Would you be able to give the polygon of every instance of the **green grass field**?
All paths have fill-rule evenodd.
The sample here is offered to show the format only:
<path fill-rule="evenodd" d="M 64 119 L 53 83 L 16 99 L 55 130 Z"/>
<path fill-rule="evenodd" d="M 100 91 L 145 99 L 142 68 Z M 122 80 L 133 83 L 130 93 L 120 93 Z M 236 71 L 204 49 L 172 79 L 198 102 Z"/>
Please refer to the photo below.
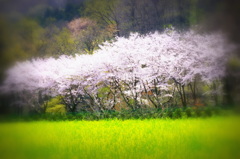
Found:
<path fill-rule="evenodd" d="M 88 121 L 62 121 L 56 122 L 44 121 L 28 122 L 0 123 L 0 159 L 10 158 L 12 159 L 27 158 L 31 159 L 36 158 L 42 159 L 51 158 L 60 158 L 64 159 L 69 158 L 88 158 L 92 159 L 99 158 L 112 158 L 116 159 L 121 158 L 125 159 L 130 158 L 134 158 L 138 159 L 145 158 L 169 159 L 167 158 L 198 159 L 205 159 L 209 158 L 224 159 L 229 159 L 240 158 L 240 117 L 234 116 L 229 117 L 194 118 L 190 119 L 179 119 L 175 120 L 167 119 L 133 120 L 124 120 L 126 121 L 116 120 Z"/>

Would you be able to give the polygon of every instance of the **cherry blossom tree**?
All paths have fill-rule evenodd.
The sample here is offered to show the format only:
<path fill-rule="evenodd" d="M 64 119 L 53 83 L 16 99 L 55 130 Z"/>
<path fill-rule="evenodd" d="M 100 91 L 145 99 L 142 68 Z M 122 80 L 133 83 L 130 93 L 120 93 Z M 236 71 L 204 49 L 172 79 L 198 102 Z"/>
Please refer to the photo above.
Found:
<path fill-rule="evenodd" d="M 145 105 L 152 106 L 156 108 L 163 108 L 171 101 L 179 95 L 183 107 L 187 105 L 187 99 L 185 91 L 186 86 L 190 86 L 194 97 L 195 89 L 196 79 L 200 80 L 204 83 L 210 83 L 223 77 L 225 73 L 225 65 L 231 52 L 234 48 L 229 45 L 221 33 L 214 33 L 200 34 L 192 30 L 185 32 L 178 32 L 173 29 L 168 29 L 161 33 L 156 32 L 144 36 L 136 33 L 129 36 L 129 38 L 117 37 L 114 41 L 105 43 L 92 55 L 61 56 L 58 60 L 53 58 L 43 59 L 35 59 L 19 63 L 7 71 L 7 77 L 2 88 L 3 92 L 21 92 L 25 91 L 34 94 L 39 93 L 54 97 L 60 95 L 69 112 L 76 112 L 80 104 L 85 109 L 93 111 L 101 111 L 114 109 L 116 104 L 124 101 L 128 107 L 132 109 L 137 109 Z"/>

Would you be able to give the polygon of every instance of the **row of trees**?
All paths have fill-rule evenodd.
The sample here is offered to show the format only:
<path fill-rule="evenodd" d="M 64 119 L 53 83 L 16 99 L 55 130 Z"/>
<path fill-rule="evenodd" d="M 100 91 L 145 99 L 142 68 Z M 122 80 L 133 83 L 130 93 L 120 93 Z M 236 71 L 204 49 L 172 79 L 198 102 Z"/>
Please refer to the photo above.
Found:
<path fill-rule="evenodd" d="M 82 0 L 77 2 L 69 1 L 64 5 L 62 4 L 57 7 L 40 5 L 33 6 L 32 9 L 24 11 L 24 15 L 20 15 L 9 20 L 5 16 L 0 16 L 0 30 L 1 34 L 0 43 L 1 48 L 0 61 L 0 81 L 2 82 L 5 69 L 12 65 L 16 61 L 21 61 L 36 57 L 57 57 L 64 54 L 71 55 L 77 53 L 81 54 L 88 53 L 92 54 L 94 50 L 98 49 L 98 45 L 105 41 L 113 38 L 116 36 L 128 36 L 132 32 L 136 32 L 143 34 L 158 30 L 161 31 L 167 26 L 172 25 L 179 28 L 187 28 L 198 21 L 212 10 L 216 4 L 215 0 L 208 1 L 206 0 L 183 0 L 179 1 L 173 0 L 129 0 Z M 65 4 L 65 1 L 60 2 Z"/>
<path fill-rule="evenodd" d="M 231 3 L 226 0 L 144 0 L 86 0 L 74 1 L 62 1 L 56 6 L 38 6 L 30 7 L 31 11 L 23 11 L 32 13 L 27 16 L 18 16 L 13 19 L 7 20 L 0 15 L 0 82 L 3 82 L 5 70 L 15 62 L 38 57 L 45 58 L 52 57 L 57 58 L 62 55 L 73 56 L 76 54 L 93 54 L 104 41 L 113 39 L 117 36 L 121 36 L 128 37 L 131 32 L 136 32 L 145 35 L 156 30 L 162 31 L 165 28 L 172 25 L 180 29 L 188 29 L 193 25 L 197 24 L 205 18 L 214 13 L 216 8 L 223 9 L 219 16 L 214 16 L 211 19 L 213 25 L 207 25 L 216 27 L 220 24 L 226 26 L 231 34 L 232 39 L 239 37 L 237 33 L 238 27 L 235 27 L 237 23 L 237 17 L 233 15 L 238 12 L 237 7 L 238 2 Z M 181 87 L 177 80 L 172 79 L 168 82 L 174 84 L 174 98 L 169 101 L 170 105 L 182 103 L 182 105 L 191 104 L 197 104 L 201 105 L 199 98 L 203 92 L 210 91 L 209 97 L 214 96 L 215 103 L 219 103 L 222 100 L 219 95 L 213 95 L 222 84 L 220 81 L 216 81 L 207 86 L 203 81 L 201 76 L 197 75 L 194 81 Z M 237 103 L 239 89 L 238 84 L 238 78 L 239 58 L 235 58 L 229 61 L 227 68 L 228 77 L 225 78 L 224 88 L 226 92 L 228 103 Z M 6 100 L 12 101 L 12 97 L 0 96 L 0 109 L 8 108 L 9 104 Z M 145 98 L 154 96 L 154 90 L 148 93 L 137 93 L 145 95 Z M 125 101 L 121 94 L 117 93 L 117 98 L 122 98 L 121 101 Z M 148 102 L 153 104 L 153 100 L 146 99 Z M 226 7 L 220 3 L 225 1 Z M 39 98 L 42 102 L 46 99 Z M 26 99 L 30 99 L 26 94 Z M 226 18 L 229 22 L 225 23 Z M 50 1 L 54 3 L 59 1 Z"/>
<path fill-rule="evenodd" d="M 100 0 L 90 0 L 86 1 L 84 13 L 85 15 L 94 19 L 101 25 L 108 25 L 112 24 L 116 25 L 118 36 L 128 35 L 130 32 L 147 33 L 151 31 L 160 30 L 164 30 L 164 28 L 170 24 L 181 29 L 185 29 L 202 21 L 204 17 L 215 11 L 215 10 L 219 4 L 214 0 Z"/>
<path fill-rule="evenodd" d="M 2 81 L 3 77 L 4 70 L 8 67 L 12 65 L 16 61 L 24 61 L 24 60 L 36 57 L 55 57 L 55 58 L 64 54 L 67 55 L 73 55 L 77 53 L 82 54 L 90 53 L 91 54 L 97 49 L 99 44 L 106 40 L 112 39 L 114 35 L 115 31 L 114 26 L 99 27 L 96 22 L 87 18 L 78 18 L 67 23 L 61 24 L 53 24 L 46 27 L 42 27 L 38 22 L 32 19 L 23 19 L 17 22 L 13 25 L 6 23 L 0 24 L 2 35 L 0 40 L 1 46 L 0 63 L 1 61 L 0 68 L 3 70 L 0 70 L 0 81 Z"/>
<path fill-rule="evenodd" d="M 226 53 L 230 52 L 235 48 L 228 45 L 223 35 L 219 33 L 214 33 L 200 34 L 194 31 L 190 31 L 181 33 L 171 29 L 167 29 L 161 34 L 157 32 L 143 36 L 139 34 L 131 34 L 129 38 L 119 37 L 114 41 L 104 43 L 101 47 L 95 54 L 91 55 L 62 56 L 58 59 L 50 58 L 29 60 L 18 64 L 7 71 L 8 75 L 2 88 L 7 93 L 18 93 L 18 99 L 26 99 L 21 101 L 24 106 L 29 106 L 36 110 L 51 96 L 60 98 L 68 111 L 73 112 L 80 110 L 97 111 L 116 109 L 135 109 L 148 107 L 161 108 L 163 109 L 170 106 L 183 105 L 181 106 L 204 104 L 203 101 L 199 101 L 204 93 L 209 97 L 213 97 L 215 104 L 219 104 L 218 98 L 222 96 L 221 85 L 221 80 L 225 73 L 225 66 L 229 57 Z"/>

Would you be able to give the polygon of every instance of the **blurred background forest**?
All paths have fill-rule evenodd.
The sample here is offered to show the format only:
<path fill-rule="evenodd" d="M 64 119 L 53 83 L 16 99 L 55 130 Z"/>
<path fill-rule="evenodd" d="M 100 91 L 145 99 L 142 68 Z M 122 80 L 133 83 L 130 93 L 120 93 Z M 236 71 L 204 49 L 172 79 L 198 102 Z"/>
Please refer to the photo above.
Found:
<path fill-rule="evenodd" d="M 201 25 L 201 31 L 208 31 L 220 29 L 225 31 L 229 35 L 229 39 L 238 44 L 240 41 L 240 22 L 239 18 L 240 6 L 238 0 L 44 0 L 40 1 L 34 0 L 0 0 L 0 13 L 0 82 L 4 81 L 4 71 L 11 66 L 17 61 L 22 61 L 33 58 L 53 57 L 57 58 L 61 55 L 92 54 L 94 50 L 98 49 L 98 45 L 107 40 L 110 40 L 117 36 L 123 36 L 127 37 L 131 32 L 137 32 L 143 34 L 156 31 L 161 31 L 168 27 L 172 26 L 180 30 L 187 30 L 197 25 Z M 237 105 L 239 102 L 239 83 L 240 64 L 239 60 L 240 50 L 235 53 L 237 58 L 228 67 L 228 74 L 225 80 L 226 103 L 230 105 Z M 9 111 L 5 103 L 7 99 L 5 96 L 1 97 L 0 109 L 1 113 L 5 113 Z"/>

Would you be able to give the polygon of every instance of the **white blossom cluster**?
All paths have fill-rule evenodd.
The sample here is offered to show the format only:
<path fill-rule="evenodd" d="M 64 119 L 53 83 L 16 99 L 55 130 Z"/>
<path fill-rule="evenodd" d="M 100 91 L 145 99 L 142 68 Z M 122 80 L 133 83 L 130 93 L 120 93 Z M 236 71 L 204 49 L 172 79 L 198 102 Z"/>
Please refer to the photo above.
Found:
<path fill-rule="evenodd" d="M 136 33 L 129 36 L 129 38 L 117 37 L 114 41 L 105 43 L 92 55 L 61 56 L 58 60 L 53 58 L 41 59 L 36 59 L 18 63 L 7 71 L 7 76 L 2 89 L 5 92 L 15 92 L 28 91 L 34 93 L 40 90 L 51 96 L 61 95 L 65 95 L 70 92 L 74 96 L 82 95 L 87 93 L 91 95 L 95 96 L 101 88 L 107 86 L 111 88 L 121 87 L 123 93 L 130 96 L 140 92 L 145 92 L 155 87 L 168 92 L 162 96 L 171 96 L 171 90 L 174 84 L 184 85 L 190 83 L 198 75 L 203 82 L 210 82 L 224 76 L 225 72 L 225 65 L 228 59 L 228 54 L 233 49 L 228 44 L 223 35 L 218 33 L 199 34 L 193 31 L 181 33 L 174 30 L 167 30 L 162 33 L 156 32 L 143 36 Z"/>

